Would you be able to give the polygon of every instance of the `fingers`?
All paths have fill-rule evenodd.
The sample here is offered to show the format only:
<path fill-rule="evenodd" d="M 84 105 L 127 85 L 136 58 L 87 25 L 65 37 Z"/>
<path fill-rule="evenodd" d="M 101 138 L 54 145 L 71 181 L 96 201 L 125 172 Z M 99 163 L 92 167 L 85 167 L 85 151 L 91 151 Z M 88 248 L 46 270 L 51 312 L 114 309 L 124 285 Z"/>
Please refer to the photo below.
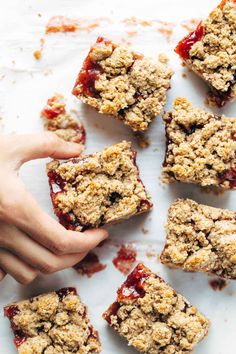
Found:
<path fill-rule="evenodd" d="M 5 278 L 6 274 L 1 268 L 0 270 L 0 281 L 1 281 Z"/>
<path fill-rule="evenodd" d="M 12 144 L 10 148 L 10 152 L 14 160 L 18 163 L 17 167 L 20 167 L 20 165 L 27 161 L 34 159 L 49 157 L 63 159 L 72 157 L 77 156 L 83 151 L 83 145 L 77 144 L 78 143 L 67 142 L 61 139 L 55 134 L 51 132 L 46 132 L 39 134 L 17 135 L 13 137 L 9 137 L 8 139 L 12 139 Z"/>
<path fill-rule="evenodd" d="M 19 202 L 16 206 L 12 205 L 3 207 L 2 220 L 6 220 L 7 224 L 13 224 L 23 231 L 36 241 L 47 248 L 54 253 L 59 255 L 66 254 L 87 252 L 98 245 L 101 242 L 108 237 L 107 231 L 103 229 L 90 230 L 83 233 L 79 232 L 65 230 L 65 228 L 43 211 L 31 195 L 22 187 L 13 195 L 17 195 Z M 8 212 L 4 214 L 7 209 Z"/>
<path fill-rule="evenodd" d="M 38 271 L 34 269 L 30 266 L 14 255 L 7 251 L 2 249 L 0 249 L 0 268 L 6 273 L 12 276 L 18 282 L 25 285 L 30 283 L 31 282 L 37 277 L 38 273 Z"/>
<path fill-rule="evenodd" d="M 58 256 L 48 250 L 33 240 L 27 235 L 21 231 L 16 228 L 9 225 L 5 223 L 0 223 L 0 239 L 1 247 L 10 251 L 25 262 L 35 268 L 44 273 L 53 273 L 58 271 L 64 269 L 71 267 L 82 259 L 86 254 L 86 253 L 73 254 Z"/>

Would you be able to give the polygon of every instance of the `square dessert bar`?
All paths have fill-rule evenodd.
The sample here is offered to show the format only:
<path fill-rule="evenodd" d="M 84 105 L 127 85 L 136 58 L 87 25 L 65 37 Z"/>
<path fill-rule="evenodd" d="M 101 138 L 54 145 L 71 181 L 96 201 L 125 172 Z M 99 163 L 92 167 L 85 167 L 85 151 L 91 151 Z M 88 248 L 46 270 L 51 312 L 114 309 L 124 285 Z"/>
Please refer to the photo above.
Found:
<path fill-rule="evenodd" d="M 161 278 L 152 272 L 142 264 L 139 264 L 128 277 L 122 286 L 118 289 L 116 302 L 113 303 L 103 315 L 104 319 L 123 337 L 128 341 L 128 344 L 134 346 L 139 352 L 149 354 L 174 354 L 191 353 L 195 346 L 207 335 L 209 326 L 209 321 L 193 306 L 181 295 L 179 294 Z"/>
<path fill-rule="evenodd" d="M 60 222 L 68 229 L 77 230 L 79 231 L 100 226 L 104 224 L 116 222 L 123 219 L 127 219 L 134 215 L 148 211 L 152 208 L 152 204 L 143 184 L 139 176 L 139 172 L 136 162 L 136 152 L 131 150 L 131 143 L 124 141 L 120 143 L 106 148 L 101 152 L 95 153 L 90 155 L 68 160 L 64 162 L 54 161 L 48 164 L 48 174 L 52 201 L 55 213 L 58 217 Z"/>
<path fill-rule="evenodd" d="M 209 84 L 211 91 L 209 98 L 209 102 L 213 105 L 223 106 L 228 101 L 236 98 L 236 0 L 223 0 L 217 8 L 213 10 L 207 19 L 199 24 L 195 31 L 194 31 L 180 41 L 175 50 L 186 64 L 192 70 L 201 77 Z"/>
<path fill-rule="evenodd" d="M 163 166 L 163 178 L 164 182 L 169 183 L 175 180 L 185 182 L 198 184 L 204 187 L 211 187 L 211 189 L 219 190 L 236 189 L 236 118 L 229 118 L 211 113 L 198 108 L 193 107 L 191 103 L 182 98 L 177 98 L 174 103 L 173 111 L 167 113 L 163 116 L 166 126 L 166 154 Z"/>
<path fill-rule="evenodd" d="M 166 93 L 170 86 L 170 80 L 173 73 L 171 69 L 161 62 L 154 62 L 130 50 L 114 44 L 112 41 L 99 37 L 96 43 L 90 50 L 77 79 L 72 93 L 81 100 L 98 110 L 100 113 L 112 115 L 131 127 L 135 131 L 145 131 L 155 116 L 159 115 L 162 111 L 166 101 Z"/>
<path fill-rule="evenodd" d="M 77 114 L 73 110 L 69 111 L 66 106 L 67 106 L 64 99 L 63 95 L 55 95 L 47 100 L 47 104 L 46 105 L 41 112 L 41 117 L 45 122 L 44 126 L 46 130 L 55 132 L 58 136 L 66 141 L 77 142 L 75 143 L 85 144 L 86 137 L 86 133 L 83 125 L 78 123 L 72 116 Z"/>
<path fill-rule="evenodd" d="M 236 212 L 221 209 L 199 204 L 194 201 L 187 199 L 179 199 L 173 203 L 169 210 L 167 225 L 167 239 L 165 247 L 161 255 L 161 262 L 170 266 L 181 268 L 186 271 L 196 272 L 198 271 L 210 273 L 226 278 L 236 279 Z"/>
<path fill-rule="evenodd" d="M 9 305 L 4 308 L 4 314 L 10 321 L 15 337 L 14 341 L 19 354 L 50 354 L 75 353 L 86 354 L 91 353 L 95 354 L 101 352 L 101 347 L 98 334 L 90 324 L 87 313 L 87 308 L 82 304 L 80 299 L 76 292 L 76 288 L 63 288 L 58 291 L 34 297 L 34 298 Z"/>

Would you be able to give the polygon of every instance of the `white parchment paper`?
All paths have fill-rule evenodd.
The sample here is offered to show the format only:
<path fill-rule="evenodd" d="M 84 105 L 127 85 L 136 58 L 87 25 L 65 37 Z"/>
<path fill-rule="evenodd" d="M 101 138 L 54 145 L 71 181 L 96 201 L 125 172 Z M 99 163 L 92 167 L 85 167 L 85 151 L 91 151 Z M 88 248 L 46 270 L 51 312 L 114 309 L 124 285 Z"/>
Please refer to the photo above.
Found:
<path fill-rule="evenodd" d="M 64 94 L 77 109 L 87 130 L 87 153 L 99 151 L 105 146 L 127 139 L 133 142 L 138 151 L 138 161 L 142 178 L 154 201 L 154 210 L 150 213 L 108 228 L 110 232 L 110 242 L 103 247 L 97 250 L 101 261 L 107 265 L 106 269 L 90 278 L 80 276 L 72 269 L 52 275 L 39 277 L 32 285 L 23 287 L 8 277 L 0 284 L 0 354 L 16 354 L 8 321 L 4 319 L 2 308 L 7 303 L 66 286 L 76 286 L 84 302 L 88 305 L 92 323 L 99 330 L 104 354 L 123 353 L 135 353 L 134 349 L 130 348 L 109 328 L 101 317 L 102 313 L 114 299 L 117 288 L 125 278 L 112 264 L 112 260 L 117 251 L 117 245 L 127 242 L 135 244 L 138 252 L 138 258 L 160 275 L 209 317 L 212 323 L 208 338 L 197 347 L 196 354 L 231 354 L 235 352 L 234 342 L 236 325 L 236 283 L 231 281 L 222 292 L 214 292 L 209 285 L 210 278 L 203 274 L 189 274 L 179 271 L 170 270 L 159 263 L 157 257 L 163 246 L 165 238 L 164 225 L 169 205 L 178 197 L 188 197 L 209 205 L 235 210 L 236 198 L 235 192 L 227 192 L 220 196 L 204 193 L 196 186 L 180 184 L 165 186 L 160 183 L 161 166 L 165 148 L 164 127 L 160 117 L 152 124 L 148 134 L 151 141 L 150 147 L 143 149 L 138 148 L 132 132 L 120 122 L 98 114 L 88 107 L 77 102 L 70 93 L 82 62 L 90 46 L 99 34 L 120 42 L 131 42 L 132 48 L 149 56 L 157 57 L 158 53 L 164 52 L 170 56 L 170 64 L 175 71 L 166 109 L 170 109 L 173 101 L 178 96 L 186 97 L 199 107 L 204 105 L 206 86 L 202 81 L 184 69 L 173 49 L 178 40 L 188 32 L 180 25 L 182 21 L 207 16 L 211 9 L 218 4 L 217 0 L 207 1 L 169 0 L 124 1 L 112 0 L 27 0 L 2 0 L 0 10 L 0 115 L 2 128 L 5 133 L 22 133 L 43 131 L 39 113 L 48 98 L 56 92 Z M 39 160 L 26 164 L 22 170 L 22 176 L 29 189 L 45 210 L 53 216 L 45 170 L 45 160 Z M 56 15 L 61 15 L 91 19 L 101 17 L 109 18 L 110 22 L 105 21 L 98 27 L 89 32 L 85 31 L 69 34 L 55 34 L 44 36 L 45 26 L 49 18 Z M 175 23 L 173 34 L 169 41 L 157 30 L 157 26 L 127 26 L 121 21 L 131 16 L 146 20 L 155 19 Z M 34 60 L 33 52 L 40 48 L 40 38 L 45 38 L 41 61 Z M 219 111 L 229 116 L 236 115 L 236 102 Z M 147 252 L 150 248 L 154 251 L 155 257 L 147 257 Z M 148 229 L 148 233 L 144 234 L 142 228 Z M 186 78 L 181 77 L 183 73 L 187 74 Z M 138 32 L 133 35 L 126 32 Z"/>

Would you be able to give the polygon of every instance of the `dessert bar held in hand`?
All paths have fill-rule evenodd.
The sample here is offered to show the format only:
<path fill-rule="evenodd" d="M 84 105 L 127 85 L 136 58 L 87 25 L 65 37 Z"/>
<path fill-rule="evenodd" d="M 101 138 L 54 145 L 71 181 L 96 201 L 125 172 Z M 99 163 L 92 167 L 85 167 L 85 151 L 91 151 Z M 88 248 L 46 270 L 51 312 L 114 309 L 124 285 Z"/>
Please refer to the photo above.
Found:
<path fill-rule="evenodd" d="M 99 37 L 96 43 L 91 49 L 85 61 L 76 81 L 73 91 L 74 95 L 84 102 L 95 108 L 101 113 L 112 115 L 131 127 L 135 131 L 145 131 L 154 117 L 160 114 L 163 110 L 166 100 L 166 93 L 170 86 L 170 80 L 173 73 L 166 65 L 160 62 L 154 62 L 130 50 L 117 45 L 106 39 Z"/>
<path fill-rule="evenodd" d="M 164 119 L 166 126 L 166 153 L 165 160 L 163 164 L 163 180 L 168 183 L 176 180 L 179 181 L 198 184 L 204 187 L 209 187 L 220 190 L 232 189 L 236 188 L 236 118 L 228 118 L 224 116 L 214 115 L 214 114 L 192 106 L 186 99 L 180 98 L 176 98 L 172 112 L 164 113 Z"/>
<path fill-rule="evenodd" d="M 134 346 L 139 352 L 149 354 L 157 354 L 161 353 L 166 354 L 174 354 L 191 353 L 194 348 L 207 334 L 209 325 L 209 321 L 193 306 L 181 295 L 179 294 L 159 277 L 142 264 L 139 264 L 128 277 L 122 286 L 118 290 L 116 300 L 103 315 L 104 319 L 123 337 L 128 341 L 128 344 Z"/>
<path fill-rule="evenodd" d="M 82 304 L 80 299 L 76 292 L 76 288 L 63 288 L 58 291 L 42 295 L 37 296 L 33 298 L 6 306 L 4 309 L 5 316 L 9 318 L 15 337 L 15 343 L 19 354 L 61 354 L 63 353 L 96 354 L 101 352 L 101 346 L 99 340 L 98 334 L 93 328 L 89 321 L 87 313 L 87 308 Z"/>
<path fill-rule="evenodd" d="M 46 130 L 52 131 L 56 133 L 59 137 L 67 141 L 76 142 L 84 145 L 86 136 L 85 131 L 83 125 L 78 123 L 73 117 L 74 116 L 78 119 L 76 112 L 72 110 L 69 112 L 66 106 L 65 100 L 62 95 L 56 95 L 47 100 L 47 104 L 41 112 L 41 116 L 45 122 L 44 126 Z"/>
<path fill-rule="evenodd" d="M 223 0 L 217 8 L 213 10 L 207 19 L 199 24 L 196 30 L 184 38 L 177 46 L 175 50 L 183 60 L 193 71 L 199 75 L 210 85 L 211 91 L 209 98 L 211 104 L 223 106 L 227 101 L 236 98 L 236 0 Z"/>
<path fill-rule="evenodd" d="M 161 255 L 161 259 L 162 263 L 188 271 L 201 271 L 211 273 L 226 278 L 236 279 L 236 212 L 215 208 L 208 206 L 199 204 L 194 201 L 186 199 L 180 199 L 173 203 L 169 210 L 167 225 L 167 239 L 165 247 Z"/>
<path fill-rule="evenodd" d="M 131 144 L 125 141 L 120 143 L 106 148 L 101 152 L 69 160 L 65 162 L 53 161 L 48 164 L 48 174 L 51 191 L 51 196 L 55 212 L 62 224 L 68 229 L 78 230 L 78 231 L 100 226 L 104 224 L 116 222 L 120 220 L 129 218 L 133 215 L 148 211 L 152 206 L 151 202 L 140 179 L 138 169 L 136 165 L 136 153 L 131 150 Z"/>

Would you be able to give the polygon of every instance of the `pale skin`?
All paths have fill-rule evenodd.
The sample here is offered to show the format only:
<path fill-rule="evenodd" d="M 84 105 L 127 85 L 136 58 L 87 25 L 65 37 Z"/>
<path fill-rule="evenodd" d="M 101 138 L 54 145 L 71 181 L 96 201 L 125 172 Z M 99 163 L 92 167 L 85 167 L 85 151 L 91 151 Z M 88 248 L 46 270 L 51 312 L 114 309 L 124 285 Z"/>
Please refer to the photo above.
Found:
<path fill-rule="evenodd" d="M 108 234 L 106 230 L 102 229 L 92 229 L 82 233 L 67 230 L 41 208 L 37 202 L 29 192 L 19 176 L 19 169 L 25 162 L 36 159 L 50 157 L 52 158 L 63 159 L 79 156 L 84 147 L 75 143 L 68 143 L 59 138 L 53 133 L 46 132 L 41 134 L 19 135 L 0 135 L 0 282 L 8 274 L 21 284 L 29 284 L 37 277 L 39 273 L 53 273 L 71 267 L 83 259 L 87 253 L 102 241 L 107 238 Z"/>

